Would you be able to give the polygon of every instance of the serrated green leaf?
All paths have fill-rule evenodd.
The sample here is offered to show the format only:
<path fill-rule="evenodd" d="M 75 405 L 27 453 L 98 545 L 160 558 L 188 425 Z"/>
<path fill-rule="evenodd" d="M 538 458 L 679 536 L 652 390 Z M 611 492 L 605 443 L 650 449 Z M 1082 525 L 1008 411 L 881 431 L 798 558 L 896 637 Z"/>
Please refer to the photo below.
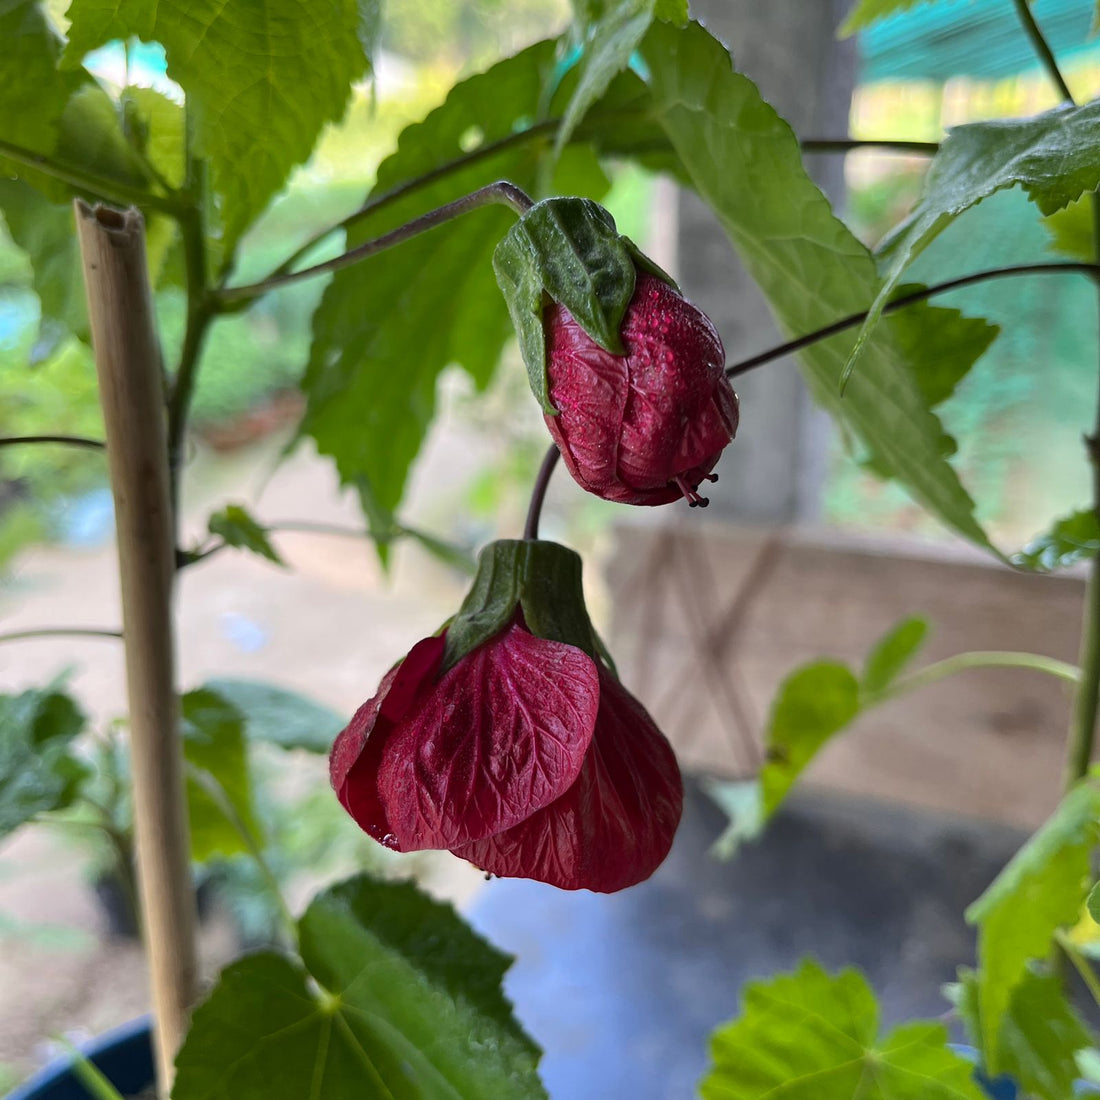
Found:
<path fill-rule="evenodd" d="M 1055 975 L 1028 972 L 1015 988 L 1008 1011 L 1001 1023 L 999 1039 L 999 1065 L 1016 1080 L 1027 1094 L 1039 1100 L 1063 1100 L 1074 1095 L 1074 1085 L 1078 1075 L 1075 1053 L 1088 1047 L 1091 1041 L 1089 1032 L 1068 1001 L 1061 980 Z"/>
<path fill-rule="evenodd" d="M 1043 215 L 1050 215 L 1100 185 L 1100 100 L 1078 107 L 1064 105 L 1030 118 L 979 122 L 952 128 L 931 163 L 920 203 L 880 247 L 879 254 L 884 271 L 883 280 L 846 365 L 845 375 L 851 372 L 907 265 L 958 216 L 1000 189 L 1021 185 Z"/>
<path fill-rule="evenodd" d="M 967 921 L 978 926 L 979 1005 L 988 1070 L 995 1074 L 1003 1068 L 996 1051 L 1000 1022 L 1010 1004 L 1014 989 L 1026 974 L 1029 961 L 1048 955 L 1056 930 L 1076 921 L 1089 888 L 1090 854 L 1097 841 L 1100 791 L 1092 781 L 1084 781 L 1067 794 L 1049 820 L 1033 835 L 980 898 L 967 909 Z"/>
<path fill-rule="evenodd" d="M 211 534 L 222 538 L 229 546 L 248 550 L 269 560 L 276 564 L 286 566 L 272 545 L 265 530 L 242 506 L 230 504 L 220 511 L 211 515 L 208 520 L 208 529 Z"/>
<path fill-rule="evenodd" d="M 1100 924 L 1100 884 L 1096 884 L 1090 891 L 1087 898 L 1087 904 L 1088 910 L 1093 920 Z"/>
<path fill-rule="evenodd" d="M 391 513 L 400 499 L 408 472 L 434 414 L 436 384 L 442 369 L 459 364 L 481 388 L 488 383 L 511 330 L 507 309 L 496 286 L 491 263 L 492 251 L 514 221 L 513 213 L 494 207 L 479 210 L 374 259 L 336 273 L 314 317 L 311 355 L 303 385 L 309 401 L 303 427 L 322 453 L 333 457 L 343 479 L 361 489 L 368 485 L 373 506 Z M 402 133 L 395 153 L 380 165 L 373 195 L 378 196 L 461 155 L 463 137 L 476 126 L 485 145 L 510 136 L 538 112 L 544 82 L 554 63 L 554 44 L 547 42 L 530 48 L 453 88 L 444 104 Z M 355 245 L 497 179 L 506 178 L 526 189 L 535 189 L 546 144 L 532 141 L 491 154 L 387 206 L 348 234 L 348 246 Z M 589 195 L 599 199 L 607 180 L 590 158 L 586 172 L 574 160 L 570 178 L 577 191 L 584 175 L 590 179 Z"/>
<path fill-rule="evenodd" d="M 588 20 L 588 32 L 578 64 L 578 79 L 563 116 L 555 144 L 556 151 L 563 149 L 581 120 L 589 109 L 607 89 L 616 75 L 628 66 L 631 58 L 655 17 L 656 0 L 617 0 L 605 6 L 594 19 Z M 664 0 L 663 8 L 684 7 L 684 19 L 676 20 L 682 23 L 686 17 L 686 4 L 670 5 L 669 0 Z"/>
<path fill-rule="evenodd" d="M 880 20 L 912 8 L 930 0 L 857 0 L 846 19 L 838 31 L 838 37 L 848 37 Z"/>
<path fill-rule="evenodd" d="M 1095 510 L 1090 508 L 1080 510 L 1058 520 L 1049 531 L 1030 542 L 1024 549 L 1012 557 L 1012 564 L 1020 568 L 1043 572 L 1050 572 L 1095 557 L 1100 546 L 1100 525 Z"/>
<path fill-rule="evenodd" d="M 249 740 L 269 742 L 285 749 L 300 749 L 325 754 L 331 749 L 334 739 L 346 723 L 345 716 L 303 695 L 269 683 L 243 679 L 218 678 L 209 681 L 203 686 L 232 705 L 243 719 L 245 733 Z"/>
<path fill-rule="evenodd" d="M 204 862 L 216 855 L 229 855 L 250 850 L 240 831 L 242 825 L 254 839 L 261 834 L 253 812 L 251 782 L 241 713 L 227 700 L 209 688 L 200 688 L 187 693 L 181 697 L 181 732 L 185 759 L 189 767 L 209 777 L 221 790 L 214 794 L 207 784 L 189 775 L 187 781 L 187 796 L 191 835 L 191 854 L 194 862 Z M 221 794 L 228 803 L 229 813 L 221 798 Z"/>
<path fill-rule="evenodd" d="M 805 961 L 795 973 L 747 984 L 742 991 L 742 1015 L 712 1033 L 711 1050 L 712 1066 L 699 1087 L 704 1100 L 910 1100 L 981 1100 L 982 1094 L 972 1078 L 972 1067 L 949 1048 L 946 1027 L 924 1022 L 903 1025 L 879 1039 L 879 1009 L 873 992 L 860 973 L 848 969 L 832 977 L 812 961 Z"/>
<path fill-rule="evenodd" d="M 1093 195 L 1088 195 L 1068 204 L 1062 209 L 1042 219 L 1044 225 L 1051 235 L 1050 250 L 1082 262 L 1093 262 L 1096 252 L 1093 211 Z"/>
<path fill-rule="evenodd" d="M 664 21 L 673 23 L 678 26 L 683 26 L 689 18 L 689 7 L 688 0 L 656 0 L 654 11 L 655 18 Z"/>
<path fill-rule="evenodd" d="M 511 961 L 471 931 L 448 906 L 432 901 L 410 884 L 383 883 L 362 877 L 333 888 L 315 898 L 299 924 L 303 964 L 269 953 L 251 956 L 226 968 L 214 992 L 194 1012 L 192 1026 L 178 1058 L 174 1100 L 267 1100 L 274 1079 L 286 1095 L 351 1100 L 373 1095 L 401 1100 L 532 1100 L 546 1096 L 536 1073 L 538 1050 L 517 1024 L 499 985 Z"/>
<path fill-rule="evenodd" d="M 227 256 L 243 232 L 284 184 L 290 169 L 308 157 L 324 124 L 342 117 L 354 82 L 369 66 L 363 47 L 364 13 L 355 0 L 327 0 L 322 4 L 304 4 L 296 0 L 265 0 L 252 6 L 211 0 L 162 0 L 153 6 L 140 0 L 72 0 L 67 15 L 71 22 L 64 62 L 75 66 L 87 52 L 113 39 L 157 41 L 165 47 L 168 75 L 183 88 L 194 117 L 197 152 L 210 161 L 212 185 L 222 199 L 223 238 Z"/>
<path fill-rule="evenodd" d="M 860 712 L 860 689 L 857 679 L 846 665 L 832 661 L 822 661 L 802 667 L 785 679 L 773 704 L 765 740 L 766 761 L 760 775 L 764 813 L 769 818 L 786 797 L 797 778 L 829 739 L 846 727 Z"/>
<path fill-rule="evenodd" d="M 71 741 L 84 729 L 86 717 L 71 697 L 61 691 L 32 689 L 17 695 L 0 695 L 0 838 L 39 814 L 61 809 L 70 804 L 86 774 L 86 768 L 71 751 Z"/>
<path fill-rule="evenodd" d="M 928 621 L 920 617 L 910 617 L 900 622 L 876 643 L 865 661 L 860 686 L 861 692 L 866 696 L 873 696 L 889 688 L 923 644 L 928 632 Z"/>
<path fill-rule="evenodd" d="M 833 214 L 824 196 L 806 176 L 794 132 L 762 99 L 750 80 L 733 71 L 727 50 L 696 23 L 680 31 L 664 23 L 653 25 L 641 46 L 653 94 L 653 110 L 697 191 L 711 206 L 784 327 L 792 336 L 804 333 L 866 308 L 880 284 L 878 275 L 868 251 Z M 882 469 L 889 470 L 917 500 L 949 527 L 986 549 L 993 549 L 973 514 L 973 504 L 943 456 L 944 429 L 927 404 L 902 353 L 888 330 L 878 333 L 861 369 L 841 398 L 840 379 L 852 337 L 842 334 L 804 350 L 800 360 L 814 397 L 863 442 Z"/>

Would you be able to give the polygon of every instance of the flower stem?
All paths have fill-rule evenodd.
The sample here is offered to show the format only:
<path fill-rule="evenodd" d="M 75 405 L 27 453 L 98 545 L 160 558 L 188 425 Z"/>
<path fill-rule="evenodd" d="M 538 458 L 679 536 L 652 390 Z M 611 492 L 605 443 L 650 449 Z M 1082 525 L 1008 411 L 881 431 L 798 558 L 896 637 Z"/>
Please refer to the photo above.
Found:
<path fill-rule="evenodd" d="M 62 444 L 97 450 L 105 450 L 105 443 L 101 440 L 84 437 L 65 435 L 27 435 L 25 436 L 0 437 L 0 447 L 24 444 Z"/>
<path fill-rule="evenodd" d="M 1067 262 L 1016 265 L 989 269 L 936 284 L 893 299 L 883 309 L 884 316 L 941 293 L 986 281 L 1007 277 L 1032 274 L 1085 274 L 1095 278 L 1100 272 L 1100 263 Z M 830 324 L 726 367 L 728 377 L 736 377 L 766 363 L 778 359 L 861 324 L 868 317 L 868 311 L 862 311 L 835 321 Z"/>
<path fill-rule="evenodd" d="M 368 241 L 322 263 L 300 270 L 276 275 L 256 283 L 222 289 L 216 292 L 216 299 L 222 309 L 233 303 L 250 301 L 269 291 L 304 279 L 339 270 L 399 244 L 475 209 L 491 204 L 505 204 L 521 215 L 533 205 L 533 200 L 518 187 L 506 181 L 497 181 L 443 206 L 437 208 L 381 236 Z"/>
<path fill-rule="evenodd" d="M 534 485 L 523 534 L 523 540 L 537 540 L 542 508 L 550 479 L 557 463 L 560 453 L 556 444 L 551 444 L 540 466 Z"/>

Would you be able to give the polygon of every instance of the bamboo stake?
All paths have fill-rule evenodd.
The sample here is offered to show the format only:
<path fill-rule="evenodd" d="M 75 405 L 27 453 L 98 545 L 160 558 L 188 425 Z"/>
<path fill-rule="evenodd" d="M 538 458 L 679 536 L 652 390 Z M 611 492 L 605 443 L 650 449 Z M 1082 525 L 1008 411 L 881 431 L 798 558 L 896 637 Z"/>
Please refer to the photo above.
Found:
<path fill-rule="evenodd" d="M 142 922 L 151 980 L 159 1090 L 164 1098 L 170 1093 L 175 1055 L 186 1030 L 188 1013 L 196 992 L 195 920 L 175 682 L 172 604 L 175 555 L 169 484 L 162 371 L 147 271 L 143 218 L 135 208 L 122 212 L 103 206 L 92 208 L 77 198 L 75 206 L 115 508 L 130 719 L 134 824 L 140 887 Z"/>

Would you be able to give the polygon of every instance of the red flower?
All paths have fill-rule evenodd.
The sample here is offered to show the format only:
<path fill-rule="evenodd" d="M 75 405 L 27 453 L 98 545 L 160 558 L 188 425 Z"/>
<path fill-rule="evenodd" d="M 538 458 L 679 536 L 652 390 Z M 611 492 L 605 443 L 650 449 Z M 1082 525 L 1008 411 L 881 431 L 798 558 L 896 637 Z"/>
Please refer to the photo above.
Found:
<path fill-rule="evenodd" d="M 622 503 L 659 505 L 684 497 L 693 505 L 707 502 L 696 492 L 736 433 L 739 404 L 724 371 L 725 361 L 722 343 L 710 320 L 662 280 L 639 270 L 634 293 L 619 330 L 627 355 L 618 357 L 598 345 L 563 306 L 554 302 L 545 312 L 548 397 L 559 415 L 544 418 L 572 476 L 583 488 L 603 498 Z"/>
<path fill-rule="evenodd" d="M 466 654 L 440 676 L 446 637 L 425 638 L 385 676 L 377 694 L 360 709 L 334 744 L 330 762 L 332 783 L 343 805 L 367 833 L 397 851 L 444 847 L 496 875 L 534 878 L 566 889 L 619 890 L 648 878 L 668 853 L 682 810 L 682 783 L 672 750 L 641 705 L 582 649 L 530 634 L 518 616 L 505 629 Z"/>

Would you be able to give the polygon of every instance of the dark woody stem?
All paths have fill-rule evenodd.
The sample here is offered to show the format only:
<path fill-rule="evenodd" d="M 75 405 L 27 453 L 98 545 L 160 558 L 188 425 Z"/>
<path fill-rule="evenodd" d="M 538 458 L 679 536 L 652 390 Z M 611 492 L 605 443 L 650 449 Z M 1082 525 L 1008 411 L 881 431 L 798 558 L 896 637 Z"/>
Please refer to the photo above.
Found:
<path fill-rule="evenodd" d="M 23 436 L 0 437 L 0 447 L 27 444 L 59 444 L 95 450 L 105 450 L 105 443 L 101 440 L 85 437 L 66 435 L 27 435 Z"/>
<path fill-rule="evenodd" d="M 550 479 L 561 455 L 556 444 L 551 444 L 542 462 L 534 484 L 523 534 L 523 540 L 536 540 L 538 536 L 540 517 Z"/>
<path fill-rule="evenodd" d="M 981 271 L 918 290 L 891 300 L 882 310 L 885 315 L 925 300 L 938 294 L 970 285 L 1003 277 L 1033 274 L 1083 274 L 1097 277 L 1100 273 L 1100 264 L 1079 262 L 1058 262 L 1052 263 L 1017 265 Z M 838 320 L 822 328 L 776 346 L 749 358 L 726 367 L 727 376 L 733 378 L 774 360 L 778 359 L 861 324 L 868 316 L 867 310 Z"/>
<path fill-rule="evenodd" d="M 521 215 L 535 204 L 522 189 L 506 181 L 497 181 L 423 215 L 389 232 L 355 247 L 328 261 L 297 271 L 277 275 L 257 283 L 222 289 L 216 293 L 216 300 L 223 310 L 235 303 L 249 301 L 279 287 L 318 275 L 336 271 L 390 248 L 473 210 L 491 204 L 505 204 Z"/>

